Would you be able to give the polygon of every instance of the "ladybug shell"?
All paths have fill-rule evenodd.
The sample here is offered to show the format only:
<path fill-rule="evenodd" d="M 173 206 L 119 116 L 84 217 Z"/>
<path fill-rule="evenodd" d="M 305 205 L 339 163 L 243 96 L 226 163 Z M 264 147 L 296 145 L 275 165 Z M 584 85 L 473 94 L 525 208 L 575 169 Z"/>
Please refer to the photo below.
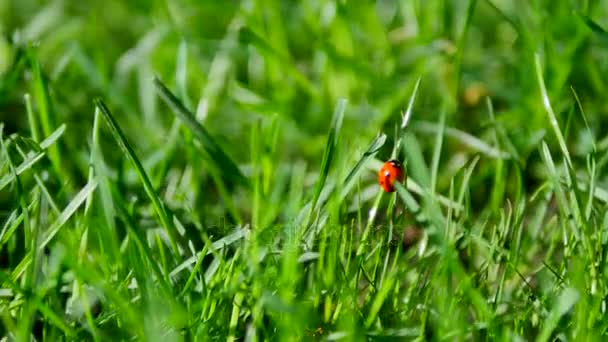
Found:
<path fill-rule="evenodd" d="M 405 179 L 405 174 L 404 169 L 402 165 L 399 161 L 395 160 L 388 160 L 379 171 L 378 176 L 378 182 L 379 184 L 385 192 L 395 192 L 394 182 L 397 181 L 403 183 Z"/>

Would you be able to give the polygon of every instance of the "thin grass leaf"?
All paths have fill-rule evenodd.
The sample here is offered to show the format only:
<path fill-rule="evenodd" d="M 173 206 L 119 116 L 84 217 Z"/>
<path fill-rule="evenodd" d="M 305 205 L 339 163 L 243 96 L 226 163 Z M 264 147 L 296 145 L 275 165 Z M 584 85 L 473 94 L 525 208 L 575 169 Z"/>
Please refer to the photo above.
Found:
<path fill-rule="evenodd" d="M 547 168 L 553 186 L 553 190 L 556 196 L 559 207 L 565 218 L 570 218 L 572 213 L 568 203 L 566 194 L 563 189 L 560 181 L 560 177 L 557 169 L 554 162 L 547 144 L 543 140 L 542 145 L 541 157 Z"/>
<path fill-rule="evenodd" d="M 37 105 L 43 133 L 47 135 L 51 134 L 52 129 L 54 122 L 51 112 L 47 85 L 43 77 L 39 62 L 33 50 L 29 49 L 29 55 L 32 71 L 34 77 L 33 82 L 33 92 Z"/>
<path fill-rule="evenodd" d="M 598 24 L 588 16 L 582 13 L 578 12 L 576 14 L 594 34 L 604 42 L 608 42 L 608 31 Z"/>
<path fill-rule="evenodd" d="M 460 209 L 464 208 L 465 193 L 470 187 L 469 183 L 472 176 L 474 170 L 480 158 L 479 156 L 475 156 L 472 161 L 471 160 L 465 170 L 460 192 L 457 199 L 456 203 L 460 205 Z"/>
<path fill-rule="evenodd" d="M 496 149 L 497 154 L 495 155 L 499 156 L 503 153 L 503 158 L 507 158 L 511 157 L 518 161 L 520 160 L 520 156 L 517 150 L 508 136 L 503 126 L 497 122 L 492 101 L 490 97 L 486 97 L 486 103 L 488 110 L 488 114 L 496 134 L 496 139 L 500 142 L 505 145 L 506 149 L 507 149 L 509 154 L 501 152 L 499 148 Z M 491 149 L 487 149 L 487 151 L 491 151 L 492 147 L 488 146 Z M 472 136 L 470 136 L 474 139 L 478 139 L 476 137 Z"/>
<path fill-rule="evenodd" d="M 64 132 L 66 127 L 65 124 L 63 124 L 58 128 L 50 135 L 46 139 L 41 142 L 39 146 L 44 151 L 36 152 L 31 152 L 27 154 L 27 158 L 20 164 L 15 168 L 15 175 L 19 176 L 24 172 L 28 170 L 45 155 L 47 149 L 57 141 L 61 137 Z M 14 175 L 10 173 L 0 179 L 0 191 L 9 184 L 15 180 Z"/>
<path fill-rule="evenodd" d="M 570 88 L 579 109 L 586 128 L 589 133 L 593 136 L 593 133 L 590 127 L 587 119 L 587 115 L 586 115 L 581 102 L 577 93 L 574 88 L 574 87 L 571 86 Z M 595 136 L 592 141 L 593 151 L 597 151 L 596 141 Z"/>
<path fill-rule="evenodd" d="M 408 101 L 408 105 L 406 110 L 402 116 L 402 120 L 397 136 L 398 138 L 392 152 L 391 158 L 398 159 L 402 149 L 405 134 L 413 113 L 413 109 L 418 93 L 419 86 L 421 81 L 421 77 L 419 77 L 416 82 L 413 90 Z"/>
<path fill-rule="evenodd" d="M 33 110 L 31 96 L 28 92 L 24 96 L 24 100 L 28 117 L 28 121 L 32 138 L 35 142 L 39 142 L 40 136 L 38 125 L 37 118 Z"/>
<path fill-rule="evenodd" d="M 572 162 L 562 133 L 559 126 L 557 119 L 550 102 L 544 80 L 540 57 L 538 53 L 535 56 L 535 67 L 537 79 L 539 86 L 541 94 L 543 105 L 548 115 L 551 126 L 557 138 L 559 145 L 566 160 L 568 168 L 572 168 Z"/>
<path fill-rule="evenodd" d="M 545 342 L 549 340 L 553 331 L 557 327 L 562 316 L 572 309 L 572 307 L 580 300 L 580 294 L 575 288 L 565 288 L 558 297 L 556 302 L 548 317 L 544 322 L 542 329 L 536 340 L 539 342 Z"/>
<path fill-rule="evenodd" d="M 88 182 L 91 183 L 95 176 L 95 159 L 99 157 L 100 153 L 99 140 L 98 138 L 99 134 L 99 119 L 100 115 L 99 108 L 95 108 L 94 116 L 92 132 L 91 145 L 91 152 L 89 158 L 89 167 Z M 85 207 L 85 213 L 89 212 L 93 197 L 92 196 L 87 199 Z"/>
<path fill-rule="evenodd" d="M 13 235 L 16 230 L 24 219 L 24 215 L 23 212 L 20 212 L 20 208 L 16 209 L 15 208 L 7 218 L 0 233 L 0 251 L 3 247 Z M 33 208 L 33 203 L 27 208 L 30 210 Z"/>
<path fill-rule="evenodd" d="M 235 243 L 249 235 L 249 230 L 248 225 L 244 227 L 238 228 L 232 233 L 223 237 L 212 243 L 210 248 L 206 251 L 204 255 L 208 255 L 214 253 L 223 249 L 230 245 Z M 192 265 L 199 259 L 202 252 L 199 252 L 184 261 L 172 270 L 169 275 L 173 277 Z"/>
<path fill-rule="evenodd" d="M 144 187 L 146 193 L 153 204 L 156 213 L 160 220 L 162 226 L 166 231 L 169 237 L 174 252 L 179 256 L 179 251 L 177 247 L 178 232 L 168 214 L 160 197 L 156 192 L 152 185 L 150 180 L 140 161 L 133 150 L 124 134 L 118 125 L 110 111 L 100 98 L 95 100 L 95 104 L 100 110 L 106 122 L 110 128 L 111 132 L 124 154 L 134 167 Z"/>
<path fill-rule="evenodd" d="M 194 280 L 196 275 L 200 272 L 201 265 L 204 258 L 207 254 L 207 247 L 206 245 L 200 253 L 198 253 L 198 258 L 180 294 L 180 296 L 184 296 L 190 288 Z"/>
<path fill-rule="evenodd" d="M 349 173 L 345 179 L 343 183 L 339 199 L 341 201 L 347 196 L 355 182 L 360 171 L 367 161 L 374 157 L 380 149 L 384 144 L 386 140 L 386 134 L 380 134 L 372 141 L 363 154 Z"/>
<path fill-rule="evenodd" d="M 84 187 L 79 192 L 70 202 L 64 209 L 59 216 L 42 237 L 41 242 L 39 246 L 39 250 L 43 250 L 59 231 L 67 222 L 73 215 L 80 206 L 90 197 L 97 186 L 97 180 L 93 180 Z"/>
<path fill-rule="evenodd" d="M 384 283 L 380 288 L 372 303 L 371 307 L 364 324 L 369 329 L 377 318 L 379 312 L 382 306 L 385 302 L 390 292 L 393 288 L 395 283 L 395 278 L 391 276 Z"/>
<path fill-rule="evenodd" d="M 208 153 L 210 157 L 215 163 L 218 170 L 222 170 L 229 180 L 235 180 L 242 185 L 249 187 L 249 182 L 239 169 L 236 164 L 223 150 L 203 126 L 198 122 L 194 116 L 170 90 L 157 78 L 154 78 L 154 83 L 161 99 L 171 108 L 176 115 L 189 130 L 193 132 L 194 136 L 200 141 L 204 150 Z"/>
<path fill-rule="evenodd" d="M 326 149 L 325 147 L 318 180 L 313 194 L 313 198 L 311 208 L 311 213 L 314 211 L 318 200 L 325 185 L 338 143 L 341 127 L 347 102 L 344 98 L 338 101 L 335 109 L 331 125 L 328 135 Z"/>
<path fill-rule="evenodd" d="M 227 338 L 227 342 L 231 342 L 236 340 L 236 330 L 238 325 L 241 308 L 243 302 L 245 298 L 244 292 L 240 292 L 235 295 L 233 302 L 233 306 L 231 315 L 229 323 L 229 334 Z"/>
<path fill-rule="evenodd" d="M 421 80 L 421 77 L 419 77 L 416 82 L 413 90 L 409 100 L 407 108 L 403 115 L 401 126 L 402 131 L 403 130 L 407 127 L 412 116 L 413 111 L 413 107 L 418 94 L 418 91 Z"/>
<path fill-rule="evenodd" d="M 431 193 L 436 194 L 436 189 L 437 180 L 439 169 L 439 165 L 441 153 L 443 142 L 445 127 L 445 119 L 446 115 L 445 112 L 442 112 L 440 118 L 439 126 L 436 133 L 436 137 L 434 146 L 431 170 L 431 185 L 430 189 Z"/>

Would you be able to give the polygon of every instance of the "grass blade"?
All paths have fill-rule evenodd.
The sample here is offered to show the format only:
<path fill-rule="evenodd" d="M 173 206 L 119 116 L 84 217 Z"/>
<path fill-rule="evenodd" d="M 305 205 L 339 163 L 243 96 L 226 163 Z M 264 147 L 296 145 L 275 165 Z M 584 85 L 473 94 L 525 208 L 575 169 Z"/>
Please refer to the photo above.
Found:
<path fill-rule="evenodd" d="M 314 212 L 318 199 L 325 184 L 338 142 L 340 132 L 345 109 L 347 104 L 347 100 L 343 99 L 338 101 L 335 109 L 331 126 L 329 132 L 326 147 L 323 156 L 319 177 L 316 185 L 310 210 L 310 213 Z"/>
<path fill-rule="evenodd" d="M 552 332 L 557 326 L 561 317 L 569 311 L 579 300 L 580 296 L 577 290 L 573 288 L 565 288 L 557 299 L 557 300 L 544 325 L 541 332 L 536 340 L 540 342 L 548 341 Z"/>
<path fill-rule="evenodd" d="M 91 196 L 97 185 L 97 182 L 93 179 L 84 187 L 81 190 L 70 202 L 64 209 L 59 216 L 44 235 L 40 244 L 39 249 L 43 250 L 59 231 L 73 215 L 80 206 Z"/>
<path fill-rule="evenodd" d="M 154 83 L 160 96 L 187 128 L 193 132 L 195 137 L 200 141 L 204 149 L 215 163 L 218 170 L 222 170 L 227 179 L 236 179 L 238 183 L 245 186 L 249 186 L 249 182 L 239 169 L 236 164 L 223 150 L 203 126 L 198 122 L 194 116 L 170 90 L 156 77 Z"/>
<path fill-rule="evenodd" d="M 201 254 L 208 255 L 220 250 L 243 239 L 247 237 L 249 233 L 249 226 L 237 228 L 234 232 L 212 243 L 210 248 L 194 255 L 184 261 L 172 270 L 169 275 L 171 277 L 175 276 L 196 262 L 201 256 Z"/>
<path fill-rule="evenodd" d="M 360 171 L 363 165 L 369 160 L 374 157 L 379 150 L 384 144 L 386 140 L 386 134 L 380 134 L 372 141 L 362 156 L 351 170 L 345 179 L 343 185 L 340 196 L 340 200 L 346 197 L 355 183 L 356 178 Z"/>
<path fill-rule="evenodd" d="M 29 152 L 25 160 L 15 168 L 15 173 L 7 173 L 4 177 L 0 178 L 0 190 L 1 190 L 15 179 L 15 175 L 18 176 L 24 172 L 29 169 L 37 162 L 46 154 L 46 150 L 61 137 L 65 130 L 66 126 L 63 124 L 44 140 L 39 144 L 40 148 L 44 150 L 37 153 L 33 152 Z"/>
<path fill-rule="evenodd" d="M 95 104 L 99 109 L 105 120 L 109 126 L 112 134 L 122 150 L 124 154 L 129 160 L 135 169 L 144 187 L 146 193 L 152 202 L 156 213 L 161 223 L 162 227 L 166 230 L 173 248 L 177 255 L 179 252 L 177 246 L 177 238 L 178 234 L 177 230 L 169 216 L 160 197 L 153 187 L 151 182 L 140 161 L 137 157 L 133 149 L 128 142 L 126 137 L 118 125 L 107 106 L 99 98 L 95 100 Z"/>
<path fill-rule="evenodd" d="M 415 101 L 417 97 L 419 86 L 421 81 L 421 77 L 419 77 L 415 84 L 412 94 L 409 99 L 407 108 L 403 115 L 403 117 L 401 125 L 401 129 L 405 129 L 408 125 L 411 118 L 413 112 L 413 108 Z"/>
<path fill-rule="evenodd" d="M 442 112 L 438 129 L 436 133 L 435 145 L 433 153 L 431 172 L 431 185 L 430 190 L 433 195 L 436 194 L 436 188 L 439 169 L 439 164 L 440 160 L 445 128 L 445 112 Z"/>
<path fill-rule="evenodd" d="M 41 68 L 37 57 L 33 49 L 29 49 L 29 57 L 33 76 L 33 93 L 37 106 L 42 130 L 45 135 L 50 135 L 51 131 L 54 126 L 54 123 L 47 84 L 43 76 Z M 49 157 L 56 168 L 59 172 L 59 151 L 56 147 L 49 150 Z"/>
<path fill-rule="evenodd" d="M 583 21 L 590 30 L 597 36 L 603 40 L 603 41 L 608 42 L 608 31 L 594 21 L 588 16 L 582 13 L 577 13 L 577 16 L 583 20 Z"/>
<path fill-rule="evenodd" d="M 539 54 L 535 54 L 535 64 L 536 74 L 542 98 L 543 104 L 548 115 L 551 126 L 557 138 L 559 145 L 566 160 L 569 168 L 572 168 L 572 162 L 565 141 L 564 137 L 559 127 L 557 119 L 550 102 L 544 80 L 543 75 L 541 63 L 540 56 Z"/>
<path fill-rule="evenodd" d="M 39 134 L 37 118 L 33 110 L 32 102 L 30 93 L 29 95 L 27 92 L 24 96 L 24 100 L 28 117 L 28 122 L 30 129 L 30 133 L 32 137 L 32 138 L 35 142 L 39 142 L 39 140 L 40 134 Z"/>

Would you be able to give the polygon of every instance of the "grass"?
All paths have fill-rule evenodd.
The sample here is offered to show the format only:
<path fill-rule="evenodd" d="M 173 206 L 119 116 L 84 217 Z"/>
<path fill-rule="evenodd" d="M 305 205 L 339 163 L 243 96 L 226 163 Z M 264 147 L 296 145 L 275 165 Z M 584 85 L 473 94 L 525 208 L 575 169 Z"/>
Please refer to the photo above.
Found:
<path fill-rule="evenodd" d="M 73 1 L 0 1 L 0 335 L 7 340 L 168 340 L 409 340 L 602 341 L 608 334 L 606 312 L 608 261 L 608 149 L 605 96 L 608 50 L 608 1 L 579 1 L 330 1 L 111 1 L 83 4 Z M 391 157 L 405 162 L 408 180 L 393 193 L 383 193 L 376 181 L 377 170 Z"/>

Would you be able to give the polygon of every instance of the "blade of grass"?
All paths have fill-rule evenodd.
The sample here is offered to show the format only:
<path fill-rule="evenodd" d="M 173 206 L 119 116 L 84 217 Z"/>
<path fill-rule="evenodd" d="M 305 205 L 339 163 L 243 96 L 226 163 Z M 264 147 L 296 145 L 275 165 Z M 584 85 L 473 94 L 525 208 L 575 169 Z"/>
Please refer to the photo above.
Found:
<path fill-rule="evenodd" d="M 100 98 L 95 99 L 95 104 L 99 109 L 106 122 L 110 128 L 111 132 L 124 154 L 134 167 L 144 187 L 146 193 L 152 202 L 155 211 L 163 227 L 168 235 L 174 252 L 179 256 L 179 250 L 177 246 L 178 232 L 171 219 L 160 197 L 156 192 L 143 166 L 130 145 L 126 137 L 118 125 L 110 111 Z"/>
<path fill-rule="evenodd" d="M 187 259 L 173 269 L 170 273 L 170 278 L 175 276 L 196 262 L 200 258 L 201 254 L 208 255 L 215 252 L 220 251 L 228 246 L 237 242 L 242 239 L 246 238 L 249 233 L 249 226 L 238 228 L 232 233 L 221 238 L 211 244 L 209 248 L 198 253 Z"/>
<path fill-rule="evenodd" d="M 597 37 L 601 39 L 605 42 L 608 42 L 608 31 L 606 30 L 592 19 L 588 16 L 582 13 L 579 12 L 575 14 L 585 23 L 585 24 Z"/>
<path fill-rule="evenodd" d="M 39 246 L 39 250 L 43 250 L 53 238 L 59 231 L 67 222 L 73 215 L 80 206 L 91 196 L 97 185 L 97 181 L 93 179 L 93 180 L 83 187 L 79 193 L 75 195 L 73 199 L 70 202 L 64 209 L 55 221 L 49 228 L 42 238 Z"/>
<path fill-rule="evenodd" d="M 36 101 L 43 133 L 48 136 L 52 132 L 54 125 L 54 119 L 52 115 L 50 100 L 48 92 L 48 88 L 45 80 L 44 79 L 38 59 L 31 47 L 28 51 L 33 77 L 32 83 L 33 89 L 33 94 Z M 60 171 L 59 167 L 60 163 L 59 154 L 59 150 L 55 147 L 53 148 L 49 148 L 49 158 L 58 172 Z"/>
<path fill-rule="evenodd" d="M 15 168 L 15 175 L 19 175 L 31 168 L 31 167 L 45 155 L 47 149 L 57 141 L 61 137 L 65 130 L 66 126 L 63 124 L 44 140 L 40 143 L 40 147 L 44 150 L 36 153 L 32 152 L 28 153 L 27 158 L 20 164 Z M 14 180 L 14 176 L 11 172 L 0 179 L 0 191 Z"/>
<path fill-rule="evenodd" d="M 380 149 L 384 144 L 386 140 L 386 134 L 380 134 L 372 141 L 363 154 L 349 173 L 345 179 L 343 183 L 342 188 L 340 195 L 340 202 L 347 196 L 355 182 L 360 171 L 363 166 L 368 161 L 375 156 Z"/>
<path fill-rule="evenodd" d="M 418 92 L 421 80 L 421 77 L 419 77 L 416 82 L 413 90 L 409 100 L 407 108 L 403 115 L 401 126 L 401 129 L 404 130 L 409 124 L 413 111 L 413 107 L 418 94 Z"/>
<path fill-rule="evenodd" d="M 436 193 L 437 178 L 438 176 L 440 159 L 443 142 L 445 127 L 445 122 L 446 114 L 442 111 L 440 118 L 439 126 L 436 135 L 433 154 L 431 172 L 431 183 L 430 190 L 432 194 Z"/>
<path fill-rule="evenodd" d="M 543 105 L 548 115 L 551 126 L 558 141 L 559 145 L 566 160 L 568 168 L 572 168 L 572 162 L 566 145 L 565 140 L 560 129 L 556 116 L 554 112 L 548 95 L 543 76 L 540 56 L 537 52 L 535 55 L 535 65 L 536 75 L 539 87 L 541 94 Z"/>
<path fill-rule="evenodd" d="M 492 101 L 490 97 L 486 97 L 486 103 L 488 110 L 488 114 L 496 135 L 496 140 L 504 145 L 509 154 L 505 153 L 504 158 L 513 158 L 518 161 L 520 161 L 520 155 L 505 131 L 504 127 L 497 122 Z M 498 156 L 504 153 L 499 150 L 499 145 L 497 144 L 496 152 L 498 152 Z M 491 149 L 493 147 L 487 146 Z M 481 145 L 477 146 L 481 148 Z M 450 135 L 449 131 L 447 134 Z M 475 140 L 476 138 L 472 136 Z"/>
<path fill-rule="evenodd" d="M 579 109 L 586 128 L 589 133 L 593 136 L 593 132 L 590 127 L 587 118 L 587 116 L 584 110 L 581 102 L 578 95 L 573 86 L 571 86 L 570 89 L 576 102 L 578 109 Z M 596 151 L 597 151 L 596 141 L 595 136 L 592 141 L 592 145 L 594 153 Z"/>
<path fill-rule="evenodd" d="M 37 119 L 32 107 L 31 95 L 27 92 L 24 96 L 25 106 L 26 104 L 26 109 L 28 117 L 28 121 L 32 138 L 35 142 L 39 142 L 40 136 L 39 132 Z"/>
<path fill-rule="evenodd" d="M 536 340 L 536 341 L 540 342 L 544 342 L 549 340 L 554 329 L 557 327 L 562 316 L 566 314 L 580 299 L 580 295 L 576 289 L 572 288 L 565 288 L 561 293 L 557 299 L 557 301 L 549 314 L 549 317 L 545 321 L 543 325 L 542 329 Z"/>
<path fill-rule="evenodd" d="M 338 101 L 335 109 L 331 125 L 328 135 L 326 149 L 325 147 L 318 180 L 314 190 L 312 204 L 310 210 L 310 215 L 314 212 L 320 195 L 326 182 L 329 172 L 337 147 L 344 114 L 346 108 L 347 102 L 344 98 Z M 313 216 L 309 215 L 309 219 Z"/>
<path fill-rule="evenodd" d="M 569 220 L 572 216 L 570 208 L 568 204 L 567 197 L 561 185 L 560 178 L 559 174 L 554 162 L 547 144 L 543 140 L 542 145 L 541 156 L 548 170 L 552 185 L 553 190 L 556 196 L 559 207 L 565 218 Z"/>
<path fill-rule="evenodd" d="M 205 150 L 215 163 L 218 170 L 222 170 L 228 179 L 235 180 L 242 185 L 249 187 L 249 182 L 239 169 L 236 164 L 223 150 L 203 126 L 198 122 L 194 116 L 170 90 L 157 78 L 154 78 L 154 83 L 161 99 L 172 109 L 175 114 L 189 130 L 193 132 L 194 136 L 199 140 Z"/>
<path fill-rule="evenodd" d="M 388 296 L 390 291 L 394 289 L 395 277 L 391 276 L 385 281 L 383 281 L 381 286 L 374 299 L 372 303 L 370 311 L 367 315 L 365 322 L 365 327 L 370 328 L 376 319 L 379 312 L 382 306 L 385 302 Z"/>
<path fill-rule="evenodd" d="M 91 152 L 89 158 L 89 167 L 88 182 L 91 183 L 95 176 L 95 159 L 100 153 L 98 134 L 99 130 L 99 119 L 100 113 L 98 107 L 95 108 L 94 117 L 91 144 Z M 87 199 L 85 207 L 85 213 L 89 212 L 93 197 L 92 196 Z"/>

